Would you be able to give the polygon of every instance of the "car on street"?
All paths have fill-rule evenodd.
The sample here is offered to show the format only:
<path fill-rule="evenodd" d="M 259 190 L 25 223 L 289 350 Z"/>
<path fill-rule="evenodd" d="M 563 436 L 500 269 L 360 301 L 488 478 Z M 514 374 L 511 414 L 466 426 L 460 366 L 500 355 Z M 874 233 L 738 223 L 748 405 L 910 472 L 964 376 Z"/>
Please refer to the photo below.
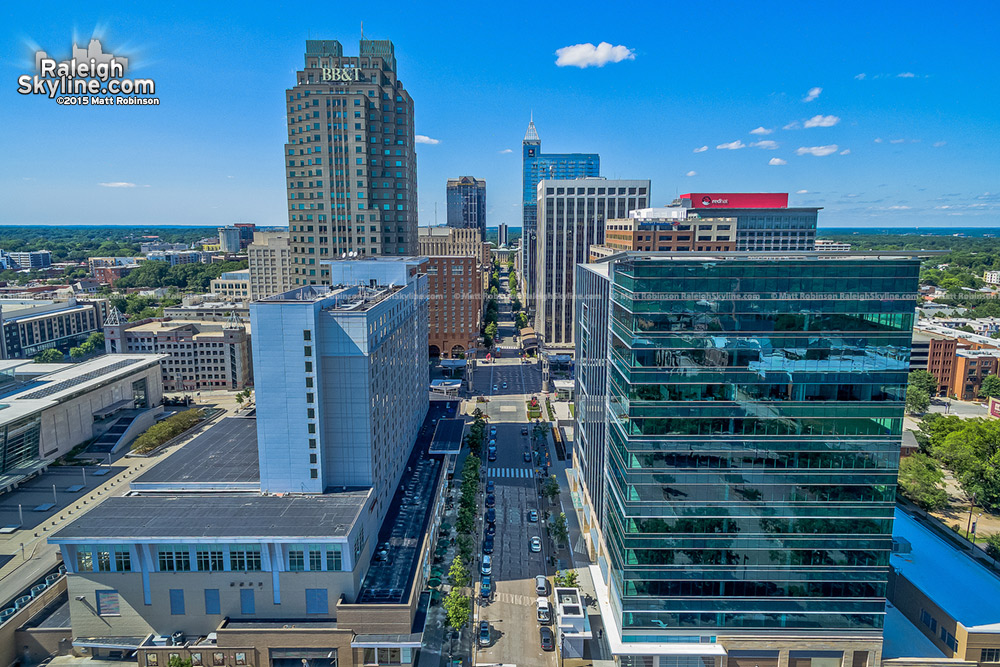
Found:
<path fill-rule="evenodd" d="M 521 429 L 521 435 L 527 436 L 528 434 L 529 436 L 529 431 L 527 427 L 525 427 Z"/>
<path fill-rule="evenodd" d="M 523 454 L 523 458 L 525 462 L 531 462 L 531 455 L 530 451 L 525 450 Z"/>
<path fill-rule="evenodd" d="M 548 600 L 544 597 L 538 597 L 536 600 L 536 617 L 538 622 L 543 625 L 549 624 L 551 620 L 551 607 Z"/>
<path fill-rule="evenodd" d="M 488 621 L 480 621 L 479 627 L 478 640 L 480 646 L 486 646 L 490 643 L 491 633 Z"/>
<path fill-rule="evenodd" d="M 554 650 L 554 642 L 552 630 L 547 626 L 540 626 L 540 640 L 542 651 L 550 651 Z"/>
<path fill-rule="evenodd" d="M 494 549 L 494 539 L 492 535 L 484 538 L 482 546 L 482 550 L 484 554 L 492 554 Z"/>
<path fill-rule="evenodd" d="M 481 575 L 490 575 L 492 572 L 492 559 L 490 555 L 485 555 L 482 557 L 481 568 Z"/>
<path fill-rule="evenodd" d="M 493 387 L 493 391 L 497 391 L 498 390 L 498 386 L 494 384 Z"/>
<path fill-rule="evenodd" d="M 501 386 L 502 386 L 502 389 L 507 389 L 507 382 L 503 382 Z"/>
<path fill-rule="evenodd" d="M 547 578 L 543 575 L 536 575 L 535 580 L 536 594 L 543 597 L 548 595 L 548 591 Z"/>
<path fill-rule="evenodd" d="M 497 430 L 496 426 L 491 426 L 490 429 L 491 436 L 495 436 L 497 432 Z"/>
<path fill-rule="evenodd" d="M 495 449 L 490 449 L 488 452 L 488 461 L 493 462 L 497 460 L 497 456 L 496 451 Z"/>
<path fill-rule="evenodd" d="M 487 493 L 494 493 L 495 489 L 495 483 L 493 480 L 489 480 L 486 485 L 486 489 Z"/>
<path fill-rule="evenodd" d="M 540 538 L 536 537 L 532 537 L 529 543 L 530 552 L 537 553 L 541 551 L 541 543 Z"/>
<path fill-rule="evenodd" d="M 492 584 L 491 577 L 488 575 L 482 577 L 480 587 L 480 594 L 481 598 L 485 600 L 490 598 L 492 593 Z"/>
<path fill-rule="evenodd" d="M 491 536 L 495 534 L 496 530 L 496 526 L 495 522 L 487 522 L 484 533 L 485 536 Z"/>
<path fill-rule="evenodd" d="M 538 510 L 533 509 L 528 510 L 528 522 L 537 522 L 539 518 Z"/>
<path fill-rule="evenodd" d="M 491 493 L 486 495 L 485 503 L 487 508 L 491 508 L 495 506 L 495 495 Z"/>
<path fill-rule="evenodd" d="M 486 522 L 496 522 L 496 509 L 491 507 L 486 510 Z"/>

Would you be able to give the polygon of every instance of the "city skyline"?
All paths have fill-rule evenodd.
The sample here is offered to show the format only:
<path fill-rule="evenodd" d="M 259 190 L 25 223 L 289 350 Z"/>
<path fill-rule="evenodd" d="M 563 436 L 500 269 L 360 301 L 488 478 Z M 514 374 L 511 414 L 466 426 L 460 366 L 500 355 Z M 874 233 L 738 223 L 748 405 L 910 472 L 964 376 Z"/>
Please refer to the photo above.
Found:
<path fill-rule="evenodd" d="M 513 46 L 509 36 L 524 28 L 520 13 L 486 9 L 472 19 L 491 30 L 460 32 L 447 12 L 386 12 L 377 17 L 345 10 L 334 24 L 288 28 L 267 10 L 235 20 L 227 14 L 123 13 L 114 19 L 75 6 L 66 20 L 52 22 L 34 7 L 11 10 L 3 37 L 10 77 L 32 70 L 34 51 L 89 41 L 92 24 L 107 51 L 130 57 L 130 75 L 154 78 L 164 109 L 61 109 L 43 96 L 19 96 L 10 85 L 1 117 L 11 157 L 0 174 L 7 224 L 172 224 L 217 226 L 248 217 L 263 225 L 281 225 L 286 219 L 277 153 L 286 131 L 278 98 L 299 66 L 305 38 L 357 40 L 362 20 L 369 20 L 367 37 L 394 41 L 401 76 L 415 99 L 420 226 L 444 222 L 446 178 L 457 173 L 475 173 L 490 182 L 489 219 L 518 226 L 520 218 L 518 142 L 532 113 L 547 151 L 600 153 L 605 177 L 649 178 L 664 200 L 687 191 L 788 191 L 795 206 L 823 206 L 822 226 L 984 227 L 1000 223 L 1000 200 L 995 182 L 996 91 L 980 84 L 994 74 L 998 60 L 985 46 L 995 7 L 947 9 L 928 4 L 915 13 L 895 4 L 866 10 L 863 22 L 853 13 L 787 7 L 762 17 L 738 7 L 683 9 L 635 25 L 626 17 L 580 18 L 532 11 L 532 37 Z M 50 171 L 55 150 L 92 158 L 87 170 Z M 675 44 L 726 33 L 726 49 L 677 49 Z M 473 81 L 450 66 L 459 57 L 480 63 Z M 938 50 L 908 38 L 933 24 Z M 824 39 L 796 39 L 811 25 L 824 25 Z M 787 36 L 770 49 L 761 35 Z M 222 35 L 211 26 L 223 21 L 232 28 Z M 670 20 L 669 40 L 657 27 Z M 233 88 L 234 77 L 254 85 Z M 451 48 L 437 48 L 446 34 Z M 211 33 L 211 41 L 188 38 Z"/>

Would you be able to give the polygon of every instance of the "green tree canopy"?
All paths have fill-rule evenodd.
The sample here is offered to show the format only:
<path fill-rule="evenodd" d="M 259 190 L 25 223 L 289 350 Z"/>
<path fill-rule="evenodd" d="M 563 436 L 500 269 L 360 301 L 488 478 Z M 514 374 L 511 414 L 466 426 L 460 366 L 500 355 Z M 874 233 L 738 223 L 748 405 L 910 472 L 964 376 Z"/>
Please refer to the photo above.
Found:
<path fill-rule="evenodd" d="M 986 507 L 996 507 L 1000 502 L 1000 420 L 970 419 L 964 421 L 962 428 L 951 432 L 932 451 L 944 464 L 954 471 L 955 477 L 964 493 L 970 497 L 974 495 L 977 502 Z"/>
<path fill-rule="evenodd" d="M 58 363 L 66 361 L 63 353 L 55 349 L 46 349 L 32 358 L 35 363 Z"/>
<path fill-rule="evenodd" d="M 458 588 L 453 588 L 444 599 L 442 604 L 446 612 L 446 622 L 448 626 L 454 629 L 459 630 L 466 626 L 468 623 L 471 612 L 471 601 L 469 597 L 461 593 Z"/>
<path fill-rule="evenodd" d="M 923 370 L 909 372 L 908 379 L 908 385 L 911 387 L 917 387 L 922 389 L 930 396 L 936 395 L 938 382 L 935 376 L 927 371 Z"/>
<path fill-rule="evenodd" d="M 908 413 L 913 414 L 922 414 L 926 412 L 930 405 L 930 398 L 928 394 L 924 389 L 914 386 L 909 386 L 906 392 L 905 408 Z"/>
<path fill-rule="evenodd" d="M 979 396 L 983 398 L 996 397 L 1000 397 L 1000 377 L 993 375 L 988 375 L 983 380 L 980 387 Z"/>
<path fill-rule="evenodd" d="M 470 579 L 470 575 L 468 570 L 465 566 L 461 555 L 456 555 L 453 560 L 448 574 L 451 585 L 459 588 L 463 588 L 469 585 Z"/>
<path fill-rule="evenodd" d="M 903 495 L 925 510 L 936 510 L 944 508 L 948 503 L 948 495 L 943 486 L 944 475 L 938 463 L 931 457 L 921 453 L 916 453 L 901 460 L 898 480 L 901 491 Z"/>

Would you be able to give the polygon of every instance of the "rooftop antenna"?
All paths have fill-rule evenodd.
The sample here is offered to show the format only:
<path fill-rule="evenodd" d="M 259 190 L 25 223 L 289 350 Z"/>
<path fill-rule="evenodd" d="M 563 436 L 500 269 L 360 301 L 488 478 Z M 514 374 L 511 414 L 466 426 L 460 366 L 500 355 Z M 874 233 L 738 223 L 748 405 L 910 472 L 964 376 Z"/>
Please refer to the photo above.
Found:
<path fill-rule="evenodd" d="M 363 21 L 361 21 L 361 41 L 364 41 L 363 25 Z"/>
<path fill-rule="evenodd" d="M 434 205 L 435 217 L 435 226 L 439 225 L 438 224 L 437 202 L 436 201 Z"/>

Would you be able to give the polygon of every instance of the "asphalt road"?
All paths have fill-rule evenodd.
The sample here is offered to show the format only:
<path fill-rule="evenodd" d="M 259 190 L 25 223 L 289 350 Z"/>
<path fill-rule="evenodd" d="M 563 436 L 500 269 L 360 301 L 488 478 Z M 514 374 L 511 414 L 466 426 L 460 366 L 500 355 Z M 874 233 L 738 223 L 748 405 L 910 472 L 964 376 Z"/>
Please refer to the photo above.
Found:
<path fill-rule="evenodd" d="M 492 571 L 495 592 L 487 602 L 477 598 L 475 621 L 486 620 L 490 623 L 491 637 L 489 645 L 477 647 L 476 664 L 505 664 L 555 667 L 557 653 L 541 651 L 535 608 L 536 595 L 534 577 L 539 574 L 549 574 L 543 522 L 528 522 L 528 510 L 540 508 L 536 465 L 524 461 L 524 452 L 531 450 L 531 438 L 521 434 L 521 429 L 529 427 L 524 403 L 530 395 L 540 390 L 541 375 L 536 363 L 522 364 L 515 354 L 505 355 L 498 362 L 478 366 L 474 382 L 475 393 L 487 396 L 490 402 L 480 405 L 490 417 L 490 425 L 497 428 L 497 461 L 486 462 L 487 480 L 495 483 L 497 519 Z M 500 330 L 506 344 L 511 344 L 512 325 L 509 319 L 509 307 L 501 308 Z M 542 551 L 534 554 L 528 549 L 531 536 L 541 537 Z"/>

